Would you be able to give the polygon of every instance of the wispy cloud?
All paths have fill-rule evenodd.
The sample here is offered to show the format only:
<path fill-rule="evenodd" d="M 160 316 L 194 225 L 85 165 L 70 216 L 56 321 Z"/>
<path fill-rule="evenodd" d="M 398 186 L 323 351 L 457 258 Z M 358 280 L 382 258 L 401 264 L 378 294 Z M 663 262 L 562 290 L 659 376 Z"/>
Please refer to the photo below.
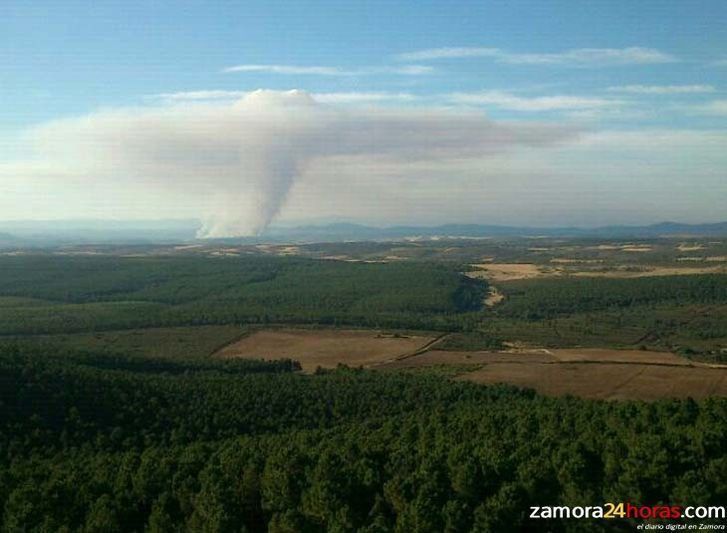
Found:
<path fill-rule="evenodd" d="M 459 104 L 492 106 L 509 110 L 525 112 L 536 112 L 595 109 L 621 105 L 623 101 L 612 99 L 564 95 L 529 97 L 523 97 L 501 91 L 484 91 L 471 93 L 452 93 L 446 96 L 448 101 Z"/>
<path fill-rule="evenodd" d="M 419 100 L 419 97 L 413 94 L 404 92 L 341 92 L 313 93 L 312 97 L 319 103 L 338 104 L 376 103 L 393 102 L 411 102 Z M 174 104 L 181 104 L 187 102 L 202 103 L 232 101 L 244 98 L 252 92 L 248 91 L 216 90 L 197 90 L 154 94 L 147 97 L 156 100 L 161 100 Z"/>
<path fill-rule="evenodd" d="M 354 76 L 384 74 L 405 75 L 421 75 L 428 74 L 434 71 L 434 67 L 419 65 L 408 65 L 388 67 L 368 67 L 352 69 L 345 69 L 337 67 L 325 66 L 306 66 L 286 65 L 264 64 L 242 64 L 224 68 L 223 73 L 257 72 L 287 75 L 344 76 Z"/>
<path fill-rule="evenodd" d="M 639 94 L 667 95 L 682 94 L 713 93 L 716 89 L 711 85 L 628 85 L 624 86 L 615 86 L 607 88 L 608 92 Z"/>
<path fill-rule="evenodd" d="M 224 68 L 223 72 L 227 73 L 244 72 L 261 72 L 291 75 L 307 75 L 334 76 L 349 75 L 349 71 L 345 71 L 335 67 L 315 66 L 301 66 L 283 65 L 261 64 L 244 64 Z"/>
<path fill-rule="evenodd" d="M 416 101 L 418 97 L 410 93 L 374 92 L 334 92 L 332 93 L 318 93 L 312 94 L 315 100 L 322 103 L 331 103 L 335 104 L 342 103 L 368 103 L 394 101 L 399 102 Z"/>
<path fill-rule="evenodd" d="M 490 57 L 501 57 L 504 52 L 497 48 L 473 47 L 444 47 L 440 48 L 434 48 L 399 54 L 394 57 L 400 61 L 421 61 L 452 58 Z"/>
<path fill-rule="evenodd" d="M 151 96 L 152 98 L 175 102 L 188 101 L 230 100 L 244 97 L 249 92 L 245 91 L 213 90 L 200 90 L 198 91 L 188 91 L 165 93 L 156 94 Z"/>
<path fill-rule="evenodd" d="M 721 99 L 719 100 L 714 100 L 710 102 L 700 105 L 690 108 L 700 114 L 712 115 L 727 116 L 727 99 Z"/>
<path fill-rule="evenodd" d="M 556 95 L 525 97 L 510 92 L 494 91 L 460 92 L 444 94 L 417 95 L 407 92 L 367 91 L 311 93 L 317 103 L 328 104 L 365 104 L 410 103 L 431 105 L 435 103 L 471 106 L 487 106 L 519 112 L 577 111 L 611 110 L 625 103 L 620 99 L 566 95 Z M 162 100 L 171 104 L 232 102 L 246 97 L 252 92 L 246 91 L 220 90 L 199 90 L 195 91 L 161 93 L 147 97 Z"/>
<path fill-rule="evenodd" d="M 638 64 L 650 64 L 669 63 L 677 61 L 676 57 L 654 49 L 635 47 L 621 49 L 599 48 L 588 48 L 571 50 L 562 53 L 530 54 L 509 54 L 503 59 L 507 62 L 521 64 L 545 64 L 583 66 L 619 65 Z"/>
<path fill-rule="evenodd" d="M 586 48 L 574 49 L 556 53 L 517 53 L 495 48 L 473 47 L 447 47 L 421 50 L 397 55 L 395 59 L 402 61 L 423 61 L 450 58 L 490 57 L 501 63 L 528 65 L 558 65 L 563 66 L 586 67 L 669 63 L 679 61 L 675 56 L 652 48 L 637 47 L 619 48 Z"/>

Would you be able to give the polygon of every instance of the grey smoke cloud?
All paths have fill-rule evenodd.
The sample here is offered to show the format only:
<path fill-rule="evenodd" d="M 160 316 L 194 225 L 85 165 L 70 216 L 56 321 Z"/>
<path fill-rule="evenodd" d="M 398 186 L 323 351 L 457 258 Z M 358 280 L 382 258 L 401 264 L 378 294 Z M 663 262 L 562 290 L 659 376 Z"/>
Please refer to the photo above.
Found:
<path fill-rule="evenodd" d="M 521 146 L 552 146 L 572 139 L 579 134 L 570 128 L 547 124 L 494 122 L 478 112 L 419 107 L 403 109 L 381 108 L 349 108 L 320 103 L 307 93 L 300 91 L 277 92 L 260 90 L 247 94 L 235 103 L 193 104 L 102 111 L 82 117 L 57 121 L 35 128 L 30 135 L 40 160 L 63 169 L 66 174 L 119 183 L 149 184 L 200 199 L 199 216 L 205 221 L 199 237 L 227 237 L 258 234 L 273 220 L 283 205 L 292 186 L 314 162 L 317 166 L 349 157 L 379 163 L 389 161 L 400 165 L 481 159 Z"/>

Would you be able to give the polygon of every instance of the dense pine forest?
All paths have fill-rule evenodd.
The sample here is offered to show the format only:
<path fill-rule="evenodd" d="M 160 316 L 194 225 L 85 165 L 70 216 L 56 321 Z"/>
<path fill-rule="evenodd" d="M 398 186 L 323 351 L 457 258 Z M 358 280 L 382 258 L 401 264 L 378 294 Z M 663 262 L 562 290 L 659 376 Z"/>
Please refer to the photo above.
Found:
<path fill-rule="evenodd" d="M 25 257 L 0 257 L 0 335 L 19 334 L 63 333 L 161 326 L 259 323 L 302 323 L 431 329 L 456 329 L 462 327 L 456 315 L 481 308 L 486 283 L 461 276 L 456 265 L 425 263 L 370 264 L 285 258 L 247 257 L 243 258 L 145 257 L 141 258 L 29 256 Z"/>
<path fill-rule="evenodd" d="M 148 360 L 104 357 L 81 353 L 41 353 L 6 346 L 1 352 L 0 495 L 4 531 L 313 531 L 629 531 L 634 525 L 622 520 L 529 520 L 529 505 L 592 505 L 612 501 L 717 505 L 727 501 L 727 424 L 726 400 L 608 403 L 565 398 L 546 398 L 507 387 L 487 387 L 448 381 L 429 373 L 389 373 L 344 369 L 307 376 L 294 373 L 295 363 Z"/>

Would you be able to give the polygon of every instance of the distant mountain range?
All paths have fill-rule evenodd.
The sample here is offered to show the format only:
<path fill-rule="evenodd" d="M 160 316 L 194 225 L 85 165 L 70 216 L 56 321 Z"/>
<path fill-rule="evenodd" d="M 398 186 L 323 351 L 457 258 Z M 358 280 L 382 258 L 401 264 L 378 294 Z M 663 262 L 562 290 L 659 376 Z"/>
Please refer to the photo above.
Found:
<path fill-rule="evenodd" d="M 671 222 L 664 222 L 646 226 L 607 226 L 595 228 L 562 227 L 552 228 L 467 224 L 450 224 L 438 226 L 397 226 L 381 228 L 347 223 L 312 226 L 302 226 L 291 228 L 269 228 L 260 239 L 319 241 L 363 240 L 382 240 L 412 238 L 456 237 L 471 238 L 502 237 L 539 237 L 650 238 L 666 236 L 727 236 L 727 222 L 694 225 Z"/>
<path fill-rule="evenodd" d="M 594 228 L 562 227 L 549 228 L 470 224 L 451 224 L 436 226 L 407 226 L 377 227 L 347 223 L 340 223 L 291 227 L 270 227 L 260 236 L 228 239 L 219 239 L 220 242 L 257 243 L 364 241 L 383 241 L 387 240 L 447 238 L 529 237 L 634 238 L 649 238 L 675 236 L 704 237 L 727 237 L 727 222 L 704 224 L 685 224 L 674 222 L 664 222 L 656 224 L 641 226 L 607 226 Z M 194 242 L 196 233 L 200 225 L 197 220 L 162 220 L 158 221 L 24 221 L 0 222 L 0 247 L 7 249 L 16 247 L 91 244 L 165 244 Z"/>

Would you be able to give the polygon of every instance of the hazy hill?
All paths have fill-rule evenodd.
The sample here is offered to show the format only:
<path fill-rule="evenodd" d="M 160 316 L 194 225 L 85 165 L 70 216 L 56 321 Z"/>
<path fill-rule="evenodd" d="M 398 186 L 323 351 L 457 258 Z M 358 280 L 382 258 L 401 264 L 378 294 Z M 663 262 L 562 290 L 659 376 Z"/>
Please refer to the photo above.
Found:
<path fill-rule="evenodd" d="M 533 236 L 562 237 L 589 237 L 644 238 L 679 235 L 692 236 L 727 236 L 727 222 L 694 225 L 671 222 L 663 222 L 658 224 L 643 226 L 609 226 L 594 228 L 562 227 L 553 228 L 466 224 L 452 224 L 437 226 L 397 226 L 380 228 L 353 224 L 334 224 L 315 226 L 303 226 L 292 228 L 271 228 L 262 235 L 261 239 L 288 240 L 330 241 L 341 240 L 378 240 L 420 237 L 424 238 L 441 237 L 510 237 Z"/>
<path fill-rule="evenodd" d="M 436 226 L 403 226 L 377 227 L 348 223 L 342 223 L 288 227 L 272 226 L 259 236 L 222 239 L 218 241 L 251 243 L 262 242 L 318 242 L 391 240 L 409 238 L 461 237 L 466 238 L 509 237 L 535 237 L 652 238 L 666 236 L 699 236 L 712 237 L 727 236 L 727 222 L 694 225 L 671 222 L 664 222 L 645 226 L 609 226 L 594 228 L 564 227 L 546 228 L 540 227 L 469 224 L 451 224 Z M 0 246 L 45 246 L 79 244 L 164 244 L 190 242 L 195 241 L 200 222 L 191 220 L 124 221 L 92 220 L 43 221 L 20 221 L 0 222 Z"/>

